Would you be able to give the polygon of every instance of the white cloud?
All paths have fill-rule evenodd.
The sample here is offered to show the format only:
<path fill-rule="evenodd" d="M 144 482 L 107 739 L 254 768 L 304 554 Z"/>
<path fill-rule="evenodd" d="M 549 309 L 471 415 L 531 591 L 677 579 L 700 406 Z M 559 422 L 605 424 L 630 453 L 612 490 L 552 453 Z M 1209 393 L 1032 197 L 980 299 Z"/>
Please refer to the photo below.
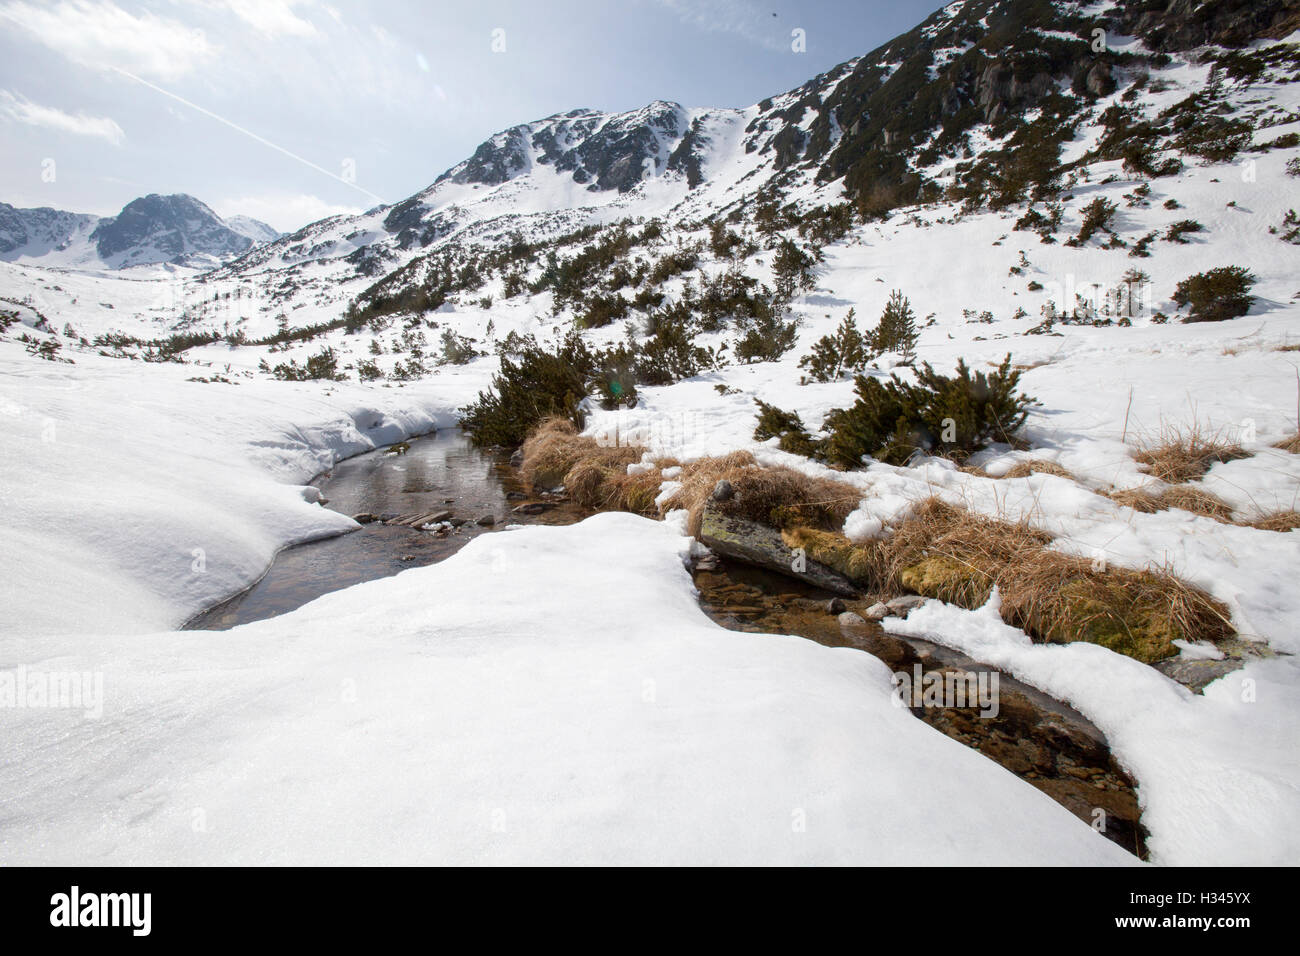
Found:
<path fill-rule="evenodd" d="M 340 214 L 356 214 L 364 210 L 352 206 L 331 204 L 313 194 L 268 194 L 224 199 L 211 205 L 223 217 L 245 215 L 265 222 L 282 232 L 292 232 L 314 221 Z"/>
<path fill-rule="evenodd" d="M 789 38 L 772 26 L 773 16 L 745 0 L 658 0 L 662 5 L 676 13 L 681 20 L 706 31 L 730 33 L 774 51 L 789 50 Z"/>
<path fill-rule="evenodd" d="M 83 113 L 71 114 L 57 108 L 36 104 L 19 95 L 0 89 L 0 115 L 24 124 L 85 136 L 102 138 L 118 146 L 126 136 L 120 126 L 112 118 L 89 116 Z"/>
<path fill-rule="evenodd" d="M 223 0 L 220 4 L 264 36 L 273 37 L 283 35 L 305 37 L 314 37 L 319 35 L 315 26 L 309 21 L 298 16 L 293 10 L 294 6 L 309 5 L 312 0 Z"/>
<path fill-rule="evenodd" d="M 64 0 L 56 4 L 38 5 L 19 0 L 0 4 L 0 17 L 24 27 L 46 46 L 80 64 L 97 68 L 117 68 L 141 75 L 162 79 L 172 79 L 187 73 L 211 55 L 215 49 L 202 31 L 146 11 L 136 15 L 125 11 L 109 0 Z"/>

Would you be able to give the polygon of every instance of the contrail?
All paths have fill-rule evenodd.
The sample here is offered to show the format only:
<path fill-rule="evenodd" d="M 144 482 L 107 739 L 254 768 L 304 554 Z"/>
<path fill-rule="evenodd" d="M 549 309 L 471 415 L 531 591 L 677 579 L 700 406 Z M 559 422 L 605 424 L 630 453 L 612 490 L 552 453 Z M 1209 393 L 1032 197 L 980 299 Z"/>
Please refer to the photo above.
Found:
<path fill-rule="evenodd" d="M 387 203 L 383 198 L 348 180 L 268 140 L 209 110 L 127 71 L 114 66 L 110 69 L 219 122 L 247 136 L 260 143 L 285 155 L 366 195 L 381 204 Z"/>

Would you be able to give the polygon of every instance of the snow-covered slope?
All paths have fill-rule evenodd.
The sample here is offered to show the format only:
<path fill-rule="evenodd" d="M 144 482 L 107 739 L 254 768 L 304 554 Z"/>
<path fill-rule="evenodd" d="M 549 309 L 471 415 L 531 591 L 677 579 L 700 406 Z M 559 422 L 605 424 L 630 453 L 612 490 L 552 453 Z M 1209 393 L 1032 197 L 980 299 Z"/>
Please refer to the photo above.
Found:
<path fill-rule="evenodd" d="M 262 221 L 244 215 L 237 215 L 224 218 L 225 225 L 231 230 L 252 240 L 257 244 L 268 243 L 280 237 L 280 232 Z"/>

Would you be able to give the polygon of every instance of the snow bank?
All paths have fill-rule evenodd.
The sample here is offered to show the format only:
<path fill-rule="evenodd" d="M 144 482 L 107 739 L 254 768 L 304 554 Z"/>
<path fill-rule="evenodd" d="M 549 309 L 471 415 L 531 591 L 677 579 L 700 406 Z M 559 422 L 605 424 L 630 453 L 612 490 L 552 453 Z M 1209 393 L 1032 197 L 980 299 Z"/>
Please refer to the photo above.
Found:
<path fill-rule="evenodd" d="M 699 609 L 680 556 L 689 543 L 672 526 L 625 514 L 603 514 L 568 528 L 532 527 L 479 537 L 447 561 L 334 593 L 281 617 L 230 630 L 217 642 L 167 634 L 37 638 L 27 643 L 22 660 L 51 670 L 103 672 L 106 701 L 99 721 L 72 710 L 0 710 L 0 749 L 10 770 L 0 782 L 0 864 L 44 863 L 847 864 L 1126 864 L 1134 859 L 1035 789 L 893 705 L 888 669 L 871 655 L 794 638 L 733 633 L 714 625 Z"/>
<path fill-rule="evenodd" d="M 2 342 L 0 352 L 0 524 L 7 545 L 0 552 L 0 634 L 145 631 L 177 626 L 197 611 L 257 580 L 282 546 L 355 528 L 350 519 L 305 500 L 300 486 L 342 458 L 455 421 L 450 389 L 434 384 L 392 390 L 335 384 L 246 381 L 236 384 L 187 382 L 196 369 L 79 355 L 75 365 L 31 359 L 17 343 Z"/>
<path fill-rule="evenodd" d="M 1023 632 L 1004 623 L 998 613 L 996 595 L 983 609 L 968 611 L 931 600 L 904 619 L 888 618 L 883 625 L 892 633 L 922 637 L 954 647 L 979 660 L 1007 670 L 1016 677 L 1075 707 L 1105 732 L 1113 753 L 1136 778 L 1153 862 L 1171 865 L 1293 865 L 1300 856 L 1300 764 L 1294 743 L 1300 738 L 1300 704 L 1293 690 L 1300 679 L 1293 657 L 1256 662 L 1211 684 L 1203 696 L 1194 695 L 1146 665 L 1091 644 L 1033 645 Z"/>

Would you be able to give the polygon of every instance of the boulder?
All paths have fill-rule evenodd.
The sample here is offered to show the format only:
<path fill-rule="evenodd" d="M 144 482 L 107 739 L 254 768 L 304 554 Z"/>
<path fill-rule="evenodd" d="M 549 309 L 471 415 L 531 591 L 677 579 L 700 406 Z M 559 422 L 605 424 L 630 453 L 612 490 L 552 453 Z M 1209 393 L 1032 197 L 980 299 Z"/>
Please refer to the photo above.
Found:
<path fill-rule="evenodd" d="M 699 541 L 720 555 L 774 571 L 845 597 L 857 597 L 857 590 L 847 578 L 828 567 L 795 552 L 785 544 L 780 532 L 766 525 L 724 514 L 713 502 L 708 502 L 702 515 Z"/>

